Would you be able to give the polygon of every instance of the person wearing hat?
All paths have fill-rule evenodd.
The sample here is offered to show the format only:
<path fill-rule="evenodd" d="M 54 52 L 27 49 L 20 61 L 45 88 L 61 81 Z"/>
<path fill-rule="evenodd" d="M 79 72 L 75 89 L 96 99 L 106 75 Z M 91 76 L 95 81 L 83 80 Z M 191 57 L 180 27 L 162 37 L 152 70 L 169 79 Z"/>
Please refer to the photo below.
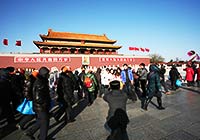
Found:
<path fill-rule="evenodd" d="M 49 123 L 49 112 L 51 101 L 50 93 L 49 88 L 49 80 L 48 82 L 49 74 L 50 70 L 46 67 L 41 67 L 39 70 L 38 76 L 33 85 L 33 110 L 36 114 L 37 115 L 36 122 L 32 127 L 25 132 L 25 135 L 32 139 L 34 139 L 33 133 L 34 134 L 38 129 L 39 128 L 40 130 L 39 140 L 46 140 L 47 138 Z"/>
<path fill-rule="evenodd" d="M 8 67 L 5 69 L 9 71 L 9 77 L 11 85 L 12 92 L 11 99 L 13 109 L 15 112 L 13 113 L 17 113 L 16 110 L 18 106 L 22 103 L 23 99 L 23 89 L 25 78 L 24 74 L 21 73 L 13 67 Z"/>
<path fill-rule="evenodd" d="M 171 83 L 171 88 L 172 90 L 176 90 L 178 87 L 176 84 L 176 80 L 180 78 L 180 74 L 177 69 L 175 65 L 172 65 L 170 72 L 169 70 L 169 75 Z"/>
<path fill-rule="evenodd" d="M 0 119 L 1 119 L 5 118 L 7 121 L 8 125 L 11 125 L 11 127 L 14 123 L 15 125 L 16 120 L 15 122 L 15 117 L 13 111 L 13 109 L 10 103 L 11 101 L 12 92 L 11 85 L 9 77 L 9 71 L 5 68 L 1 68 L 0 71 L 0 92 L 1 90 L 0 97 Z"/>
<path fill-rule="evenodd" d="M 116 80 L 115 80 L 111 82 L 110 83 L 110 91 L 103 96 L 104 101 L 106 101 L 107 102 L 109 107 L 108 112 L 108 114 L 106 118 L 106 122 L 105 125 L 104 125 L 107 130 L 111 132 L 111 130 L 108 125 L 107 123 L 109 120 L 114 114 L 116 110 L 116 109 L 120 108 L 126 112 L 126 106 L 127 100 L 128 98 L 126 93 L 122 90 L 120 90 L 120 81 Z"/>
<path fill-rule="evenodd" d="M 120 108 L 118 108 L 108 122 L 108 125 L 111 129 L 112 130 L 110 135 L 108 136 L 106 140 L 129 140 L 127 132 L 127 126 L 129 122 L 129 120 L 128 116 L 126 112 Z"/>
<path fill-rule="evenodd" d="M 33 85 L 35 81 L 36 80 L 38 75 L 38 71 L 36 70 L 34 70 L 29 76 L 27 80 L 25 80 L 24 88 L 23 92 L 24 96 L 28 101 L 32 101 L 33 99 Z M 24 115 L 23 117 L 16 126 L 19 130 L 23 130 L 25 129 L 25 125 L 30 121 L 35 118 L 35 115 L 31 114 L 27 115 Z"/>
<path fill-rule="evenodd" d="M 62 105 L 58 111 L 58 112 L 55 113 L 54 117 L 56 121 L 60 121 L 60 120 L 64 119 L 65 122 L 69 122 L 74 121 L 74 120 L 71 115 L 72 107 L 74 96 L 73 97 L 74 87 L 73 82 L 71 78 L 67 73 L 69 69 L 67 68 L 69 67 L 63 66 L 65 67 L 61 68 L 62 71 L 59 76 L 57 83 L 57 92 L 58 96 L 57 101 L 62 104 Z M 63 115 L 64 112 L 65 114 L 64 118 L 61 119 L 60 117 Z"/>
<path fill-rule="evenodd" d="M 151 64 L 153 65 L 150 65 L 149 70 L 150 71 L 147 76 L 147 82 L 148 80 L 147 89 L 147 97 L 143 106 L 141 107 L 146 111 L 147 111 L 148 105 L 151 101 L 153 97 L 157 97 L 157 101 L 158 105 L 157 107 L 159 110 L 163 110 L 165 109 L 162 104 L 162 100 L 161 85 L 160 80 L 159 69 L 155 64 Z"/>

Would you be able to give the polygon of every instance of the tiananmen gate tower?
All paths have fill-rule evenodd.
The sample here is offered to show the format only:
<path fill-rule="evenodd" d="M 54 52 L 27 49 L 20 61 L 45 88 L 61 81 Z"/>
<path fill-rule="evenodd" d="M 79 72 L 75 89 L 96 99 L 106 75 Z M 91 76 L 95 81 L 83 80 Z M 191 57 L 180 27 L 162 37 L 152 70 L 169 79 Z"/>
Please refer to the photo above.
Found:
<path fill-rule="evenodd" d="M 5 67 L 12 66 L 16 68 L 23 68 L 38 69 L 42 66 L 46 66 L 50 68 L 52 67 L 56 67 L 59 69 L 65 65 L 69 66 L 73 69 L 79 68 L 83 65 L 88 65 L 92 67 L 111 66 L 121 66 L 125 63 L 132 66 L 137 65 L 143 62 L 147 65 L 150 63 L 150 56 L 137 56 L 121 54 L 118 54 L 118 50 L 122 47 L 114 44 L 118 41 L 109 39 L 105 34 L 101 35 L 87 34 L 76 33 L 66 32 L 56 32 L 49 28 L 47 35 L 39 35 L 42 41 L 32 41 L 39 49 L 39 53 L 20 53 L 0 54 L 0 67 Z"/>

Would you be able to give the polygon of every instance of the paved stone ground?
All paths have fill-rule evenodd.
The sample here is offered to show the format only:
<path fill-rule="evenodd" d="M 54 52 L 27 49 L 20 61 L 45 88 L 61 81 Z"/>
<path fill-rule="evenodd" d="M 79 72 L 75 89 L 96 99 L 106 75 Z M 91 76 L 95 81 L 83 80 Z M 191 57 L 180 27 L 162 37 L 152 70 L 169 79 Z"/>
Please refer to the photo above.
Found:
<path fill-rule="evenodd" d="M 152 104 L 149 105 L 148 111 L 144 111 L 140 109 L 140 101 L 133 103 L 130 101 L 128 101 L 127 106 L 127 110 L 130 121 L 127 128 L 128 134 L 130 140 L 200 140 L 200 92 L 199 88 L 190 88 L 184 87 L 169 95 L 163 95 L 163 103 L 166 109 L 161 111 L 156 109 L 156 107 Z M 76 121 L 71 123 L 67 124 L 62 123 L 56 124 L 53 118 L 51 120 L 49 134 L 50 139 L 63 140 L 105 140 L 109 133 L 104 129 L 104 124 L 107 113 L 108 107 L 102 98 L 97 98 L 93 105 L 89 107 L 87 106 L 85 101 L 80 102 L 77 106 L 74 107 L 75 112 L 80 112 L 76 114 Z M 14 130 L 6 136 L 1 139 L 4 140 L 28 140 L 28 138 L 24 135 L 22 131 L 18 130 Z M 156 103 L 156 98 L 152 101 Z M 1 134 L 5 133 L 5 129 Z M 38 132 L 35 135 L 37 138 Z"/>

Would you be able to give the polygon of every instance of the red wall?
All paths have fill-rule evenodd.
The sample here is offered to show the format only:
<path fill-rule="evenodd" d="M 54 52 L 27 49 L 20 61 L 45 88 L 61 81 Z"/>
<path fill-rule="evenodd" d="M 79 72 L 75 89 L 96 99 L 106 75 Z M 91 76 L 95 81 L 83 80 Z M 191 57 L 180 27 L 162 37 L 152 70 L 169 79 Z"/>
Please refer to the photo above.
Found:
<path fill-rule="evenodd" d="M 44 63 L 46 62 L 33 63 L 25 62 L 21 63 L 17 62 L 18 63 L 14 62 L 14 59 L 15 55 L 11 56 L 7 56 L 3 55 L 5 56 L 0 56 L 0 66 L 1 68 L 4 67 L 12 66 L 16 68 L 33 68 L 38 69 L 42 66 L 45 66 L 49 68 L 53 67 L 57 67 L 59 70 L 62 66 L 66 65 L 70 66 L 72 69 L 73 70 L 76 68 L 80 68 L 82 65 L 82 56 L 68 56 L 66 57 L 70 57 L 70 61 L 64 62 L 50 62 Z M 137 65 L 141 63 L 145 63 L 147 66 L 150 62 L 150 58 L 146 57 L 147 58 L 135 58 L 131 56 L 122 56 L 126 58 L 130 58 L 135 61 L 101 61 L 98 59 L 102 56 L 97 57 L 98 56 L 89 56 L 90 58 L 90 62 L 89 66 L 94 66 L 98 67 L 106 65 L 106 66 L 110 65 L 113 66 L 113 65 L 117 66 L 117 65 L 121 66 L 125 63 L 132 65 Z M 116 58 L 119 56 L 115 56 L 109 55 L 111 56 L 104 56 L 106 55 L 103 56 L 102 57 L 107 58 L 105 57 L 112 58 Z M 40 57 L 43 55 L 39 54 L 38 55 L 34 55 L 34 56 L 30 55 L 28 56 L 35 57 Z M 22 57 L 27 57 L 24 55 L 22 55 Z M 21 55 L 16 56 L 19 57 L 17 56 L 21 57 Z M 56 57 L 56 56 L 57 55 L 53 56 Z M 120 55 L 119 57 L 121 57 Z"/>

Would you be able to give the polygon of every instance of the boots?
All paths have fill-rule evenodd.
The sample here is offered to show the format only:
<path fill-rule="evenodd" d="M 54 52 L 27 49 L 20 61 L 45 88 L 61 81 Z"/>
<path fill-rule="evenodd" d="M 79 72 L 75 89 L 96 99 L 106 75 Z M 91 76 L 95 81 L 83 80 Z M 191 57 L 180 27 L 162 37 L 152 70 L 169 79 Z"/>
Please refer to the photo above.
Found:
<path fill-rule="evenodd" d="M 165 109 L 162 105 L 162 100 L 160 96 L 158 99 L 157 97 L 158 107 L 156 107 L 160 110 L 164 110 Z"/>
<path fill-rule="evenodd" d="M 141 98 L 141 108 L 143 109 L 145 105 L 146 98 Z"/>
<path fill-rule="evenodd" d="M 144 100 L 142 108 L 143 110 L 147 111 L 148 104 L 151 102 L 151 98 L 148 98 Z"/>

